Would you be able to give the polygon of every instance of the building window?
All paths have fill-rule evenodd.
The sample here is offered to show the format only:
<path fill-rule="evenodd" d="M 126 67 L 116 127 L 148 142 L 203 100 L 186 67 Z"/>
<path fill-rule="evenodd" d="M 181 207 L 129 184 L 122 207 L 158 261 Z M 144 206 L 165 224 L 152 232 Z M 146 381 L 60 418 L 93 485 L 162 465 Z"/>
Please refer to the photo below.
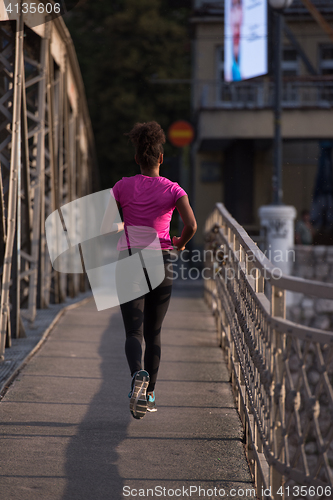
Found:
<path fill-rule="evenodd" d="M 282 70 L 283 76 L 297 76 L 299 73 L 299 59 L 297 51 L 293 48 L 291 47 L 284 47 L 283 49 Z"/>
<path fill-rule="evenodd" d="M 324 45 L 319 47 L 320 54 L 319 59 L 320 70 L 320 74 L 325 75 L 333 75 L 333 45 Z"/>
<path fill-rule="evenodd" d="M 296 77 L 299 73 L 300 64 L 299 63 L 299 57 L 297 52 L 295 48 L 288 46 L 283 47 L 281 68 L 283 77 Z M 297 106 L 299 99 L 299 94 L 297 84 L 291 81 L 288 81 L 283 84 L 282 99 L 284 105 L 292 106 Z"/>
<path fill-rule="evenodd" d="M 262 83 L 257 81 L 251 81 L 224 82 L 224 46 L 218 46 L 216 53 L 216 78 L 217 82 L 216 89 L 216 101 L 223 104 L 224 107 L 231 108 L 239 108 L 250 107 L 252 108 L 257 105 L 260 99 L 259 93 L 261 93 Z"/>
<path fill-rule="evenodd" d="M 216 78 L 217 82 L 216 93 L 216 101 L 223 104 L 224 107 L 240 108 L 263 107 L 264 95 L 265 90 L 263 81 L 260 79 L 238 82 L 232 82 L 228 83 L 224 82 L 224 46 L 218 46 L 216 53 Z M 284 46 L 283 51 L 281 65 L 282 73 L 284 77 L 297 77 L 300 73 L 300 59 L 297 50 L 290 46 Z M 299 98 L 298 88 L 294 81 L 286 81 L 283 86 L 282 101 L 286 104 L 293 106 L 297 105 Z"/>
<path fill-rule="evenodd" d="M 221 46 L 217 47 L 217 80 L 220 82 L 224 82 L 224 46 Z"/>
<path fill-rule="evenodd" d="M 213 183 L 222 181 L 221 180 L 221 165 L 219 162 L 213 161 L 201 161 L 200 168 L 200 172 L 201 182 L 209 182 Z"/>
<path fill-rule="evenodd" d="M 321 75 L 333 75 L 333 45 L 319 45 L 319 71 Z M 331 82 L 322 82 L 319 88 L 319 99 L 322 105 L 328 106 L 332 106 L 333 98 L 333 90 Z"/>
<path fill-rule="evenodd" d="M 232 96 L 231 89 L 228 83 L 224 82 L 224 46 L 218 46 L 216 53 L 216 79 L 217 83 L 216 90 L 216 98 L 217 102 L 222 102 L 226 105 L 231 105 L 232 100 Z"/>

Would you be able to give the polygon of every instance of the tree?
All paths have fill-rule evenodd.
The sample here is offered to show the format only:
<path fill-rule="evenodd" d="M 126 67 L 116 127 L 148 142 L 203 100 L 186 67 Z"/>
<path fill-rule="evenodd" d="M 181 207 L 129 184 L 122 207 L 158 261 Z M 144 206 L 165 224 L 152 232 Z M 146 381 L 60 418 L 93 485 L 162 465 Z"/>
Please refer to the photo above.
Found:
<path fill-rule="evenodd" d="M 122 0 L 107 2 L 101 0 L 87 1 L 82 2 L 70 12 L 66 21 L 75 45 L 86 89 L 87 99 L 93 126 L 103 188 L 107 188 L 123 176 L 137 174 L 137 168 L 133 160 L 133 150 L 124 134 L 130 130 L 135 122 L 155 120 L 166 130 L 175 119 L 190 119 L 190 84 L 165 85 L 153 83 L 153 79 L 168 78 L 190 78 L 190 46 L 187 27 L 189 12 L 187 8 L 169 7 L 167 0 Z M 176 150 L 167 144 L 166 151 L 169 155 L 176 155 Z"/>

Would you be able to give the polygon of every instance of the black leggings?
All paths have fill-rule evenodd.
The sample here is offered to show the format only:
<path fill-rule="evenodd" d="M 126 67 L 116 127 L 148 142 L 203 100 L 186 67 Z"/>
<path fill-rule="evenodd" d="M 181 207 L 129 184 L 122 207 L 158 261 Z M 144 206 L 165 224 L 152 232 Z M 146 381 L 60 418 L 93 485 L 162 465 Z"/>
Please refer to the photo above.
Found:
<path fill-rule="evenodd" d="M 142 369 L 142 341 L 145 340 L 144 369 L 150 374 L 150 380 L 147 392 L 152 392 L 155 386 L 160 362 L 161 352 L 161 327 L 170 302 L 172 287 L 172 264 L 169 256 L 169 252 L 163 252 L 163 256 L 165 272 L 165 277 L 159 286 L 140 297 L 120 305 L 126 333 L 125 351 L 132 376 L 137 371 Z"/>

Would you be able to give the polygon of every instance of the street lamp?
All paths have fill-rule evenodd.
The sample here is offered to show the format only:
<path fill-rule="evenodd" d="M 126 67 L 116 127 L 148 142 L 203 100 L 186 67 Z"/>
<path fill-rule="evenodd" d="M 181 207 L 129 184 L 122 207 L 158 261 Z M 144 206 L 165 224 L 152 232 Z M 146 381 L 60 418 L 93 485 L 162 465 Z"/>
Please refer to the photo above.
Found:
<path fill-rule="evenodd" d="M 282 205 L 283 201 L 282 178 L 282 147 L 281 124 L 281 115 L 282 85 L 282 50 L 283 28 L 283 21 L 282 10 L 288 7 L 292 4 L 293 0 L 269 0 L 269 4 L 274 10 L 274 77 L 275 89 L 274 124 L 275 131 L 274 138 L 274 171 L 272 180 L 273 188 L 273 205 Z"/>
<path fill-rule="evenodd" d="M 272 205 L 259 207 L 259 215 L 265 236 L 267 249 L 272 253 L 271 261 L 285 274 L 290 274 L 291 268 L 288 250 L 294 246 L 294 221 L 296 214 L 295 207 L 283 205 L 282 174 L 282 146 L 281 123 L 282 79 L 282 51 L 283 29 L 283 19 L 282 10 L 290 6 L 293 0 L 269 0 L 269 4 L 274 10 L 274 86 L 275 90 L 274 121 L 274 167 L 272 179 L 273 195 L 273 201 Z"/>

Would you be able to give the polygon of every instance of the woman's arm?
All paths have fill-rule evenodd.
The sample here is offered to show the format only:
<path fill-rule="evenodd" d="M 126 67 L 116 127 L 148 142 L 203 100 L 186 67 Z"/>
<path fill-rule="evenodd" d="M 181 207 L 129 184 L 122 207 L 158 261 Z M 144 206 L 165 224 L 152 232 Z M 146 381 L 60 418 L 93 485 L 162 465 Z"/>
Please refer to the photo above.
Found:
<path fill-rule="evenodd" d="M 112 232 L 119 232 L 125 228 L 123 222 L 118 223 L 114 223 L 114 221 L 118 215 L 120 206 L 119 202 L 114 199 L 111 194 L 103 219 L 100 230 L 100 234 L 106 234 Z"/>
<path fill-rule="evenodd" d="M 176 207 L 179 213 L 184 224 L 184 228 L 180 237 L 173 237 L 173 243 L 177 248 L 179 250 L 183 250 L 188 241 L 193 237 L 197 229 L 197 225 L 195 217 L 192 209 L 189 203 L 188 196 L 183 196 L 178 199 L 176 203 Z"/>

